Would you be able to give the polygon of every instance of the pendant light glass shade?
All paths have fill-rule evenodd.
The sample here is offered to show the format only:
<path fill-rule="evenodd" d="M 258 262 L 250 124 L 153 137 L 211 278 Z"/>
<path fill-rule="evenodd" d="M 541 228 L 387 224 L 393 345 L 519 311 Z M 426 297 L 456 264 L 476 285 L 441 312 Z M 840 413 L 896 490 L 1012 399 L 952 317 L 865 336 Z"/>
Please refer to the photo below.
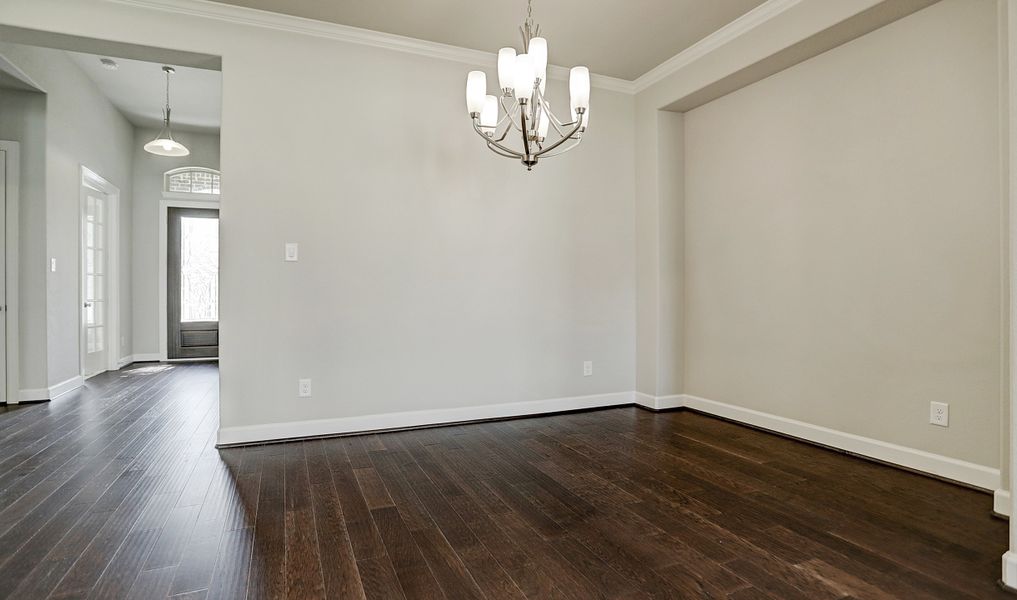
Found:
<path fill-rule="evenodd" d="M 535 75 L 533 60 L 528 54 L 520 54 L 516 56 L 515 65 L 515 72 L 514 87 L 515 95 L 518 100 L 529 100 L 533 92 L 534 87 Z"/>
<path fill-rule="evenodd" d="M 578 66 L 572 68 L 570 72 L 570 86 L 571 106 L 574 112 L 580 108 L 585 109 L 589 108 L 590 90 L 590 75 L 587 67 Z"/>
<path fill-rule="evenodd" d="M 144 145 L 144 150 L 152 154 L 171 157 L 177 157 L 188 156 L 190 153 L 188 148 L 173 139 L 168 128 L 164 128 L 156 138 Z"/>
<path fill-rule="evenodd" d="M 469 114 L 478 114 L 482 112 L 486 99 L 487 94 L 486 87 L 486 74 L 482 71 L 471 71 L 468 75 L 466 90 L 466 100 Z"/>
<path fill-rule="evenodd" d="M 493 133 L 497 125 L 499 113 L 498 97 L 491 95 L 487 95 L 483 109 L 480 115 L 480 122 L 482 130 L 487 133 Z"/>
<path fill-rule="evenodd" d="M 166 75 L 166 105 L 163 112 L 164 122 L 163 127 L 155 139 L 145 144 L 144 150 L 152 154 L 161 156 L 176 157 L 188 156 L 190 153 L 188 148 L 173 139 L 171 130 L 170 119 L 171 112 L 169 100 L 169 76 L 176 71 L 172 67 L 164 66 L 163 69 Z"/>
<path fill-rule="evenodd" d="M 543 81 L 546 80 L 546 74 L 548 58 L 548 48 L 546 39 L 541 37 L 536 37 L 529 40 L 528 49 L 527 53 L 533 58 L 534 66 L 535 78 L 539 78 Z"/>
<path fill-rule="evenodd" d="M 514 88 L 515 79 L 515 65 L 516 53 L 515 48 L 507 47 L 500 49 L 498 56 L 498 69 L 499 85 L 502 90 L 510 90 Z"/>

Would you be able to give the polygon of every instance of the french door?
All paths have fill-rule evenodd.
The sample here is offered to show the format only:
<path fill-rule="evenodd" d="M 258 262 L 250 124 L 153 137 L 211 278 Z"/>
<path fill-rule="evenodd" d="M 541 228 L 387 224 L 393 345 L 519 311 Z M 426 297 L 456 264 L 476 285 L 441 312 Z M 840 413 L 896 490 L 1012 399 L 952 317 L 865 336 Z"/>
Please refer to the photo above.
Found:
<path fill-rule="evenodd" d="M 108 370 L 108 295 L 107 291 L 108 279 L 107 225 L 109 217 L 109 196 L 104 192 L 83 185 L 82 192 L 82 264 L 81 268 L 82 278 L 81 286 L 82 304 L 82 371 L 86 378 Z"/>
<path fill-rule="evenodd" d="M 181 359 L 218 358 L 218 272 L 219 225 L 218 210 L 199 208 L 167 208 L 167 359 Z"/>

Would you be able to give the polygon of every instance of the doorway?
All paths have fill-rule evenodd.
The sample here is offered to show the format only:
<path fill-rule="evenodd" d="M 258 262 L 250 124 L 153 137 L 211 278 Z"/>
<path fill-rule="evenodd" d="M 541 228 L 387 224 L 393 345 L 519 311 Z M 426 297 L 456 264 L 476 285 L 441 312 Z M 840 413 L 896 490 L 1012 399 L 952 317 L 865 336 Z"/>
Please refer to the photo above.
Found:
<path fill-rule="evenodd" d="M 219 279 L 219 210 L 209 208 L 188 208 L 172 207 L 167 209 L 167 356 L 169 360 L 205 359 L 218 358 L 219 318 L 218 287 Z"/>
<path fill-rule="evenodd" d="M 95 172 L 82 166 L 81 189 L 80 282 L 81 314 L 80 320 L 81 374 L 85 379 L 115 368 L 119 354 L 118 331 L 119 327 L 118 302 L 117 210 L 119 190 Z"/>

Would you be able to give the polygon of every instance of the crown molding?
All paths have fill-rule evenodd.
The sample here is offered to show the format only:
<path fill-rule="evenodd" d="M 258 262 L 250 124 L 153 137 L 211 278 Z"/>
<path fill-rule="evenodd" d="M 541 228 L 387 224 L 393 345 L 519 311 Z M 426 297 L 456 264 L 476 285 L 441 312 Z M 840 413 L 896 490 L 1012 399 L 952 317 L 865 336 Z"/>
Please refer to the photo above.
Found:
<path fill-rule="evenodd" d="M 496 68 L 498 54 L 344 25 L 256 9 L 223 4 L 206 0 L 107 0 L 114 3 L 141 8 L 216 20 L 242 25 L 317 37 L 401 52 L 476 66 Z M 634 83 L 630 81 L 591 73 L 591 85 L 604 90 L 630 94 L 635 94 Z M 569 68 L 554 65 L 548 65 L 548 77 L 559 80 L 568 80 Z"/>
<path fill-rule="evenodd" d="M 779 16 L 804 1 L 802 0 L 769 0 L 757 7 L 642 75 L 632 82 L 633 93 L 639 93 L 730 42 L 757 27 Z"/>

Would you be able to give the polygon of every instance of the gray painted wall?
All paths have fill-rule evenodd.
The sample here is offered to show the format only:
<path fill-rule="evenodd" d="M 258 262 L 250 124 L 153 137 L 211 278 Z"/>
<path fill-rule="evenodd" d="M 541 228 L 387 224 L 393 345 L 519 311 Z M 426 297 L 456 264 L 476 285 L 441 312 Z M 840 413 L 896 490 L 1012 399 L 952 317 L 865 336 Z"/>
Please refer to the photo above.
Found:
<path fill-rule="evenodd" d="M 686 181 L 686 393 L 993 467 L 999 466 L 1001 374 L 1001 211 L 996 3 L 945 0 L 893 24 L 686 114 Z M 950 402 L 950 428 L 929 425 L 929 401 Z"/>

